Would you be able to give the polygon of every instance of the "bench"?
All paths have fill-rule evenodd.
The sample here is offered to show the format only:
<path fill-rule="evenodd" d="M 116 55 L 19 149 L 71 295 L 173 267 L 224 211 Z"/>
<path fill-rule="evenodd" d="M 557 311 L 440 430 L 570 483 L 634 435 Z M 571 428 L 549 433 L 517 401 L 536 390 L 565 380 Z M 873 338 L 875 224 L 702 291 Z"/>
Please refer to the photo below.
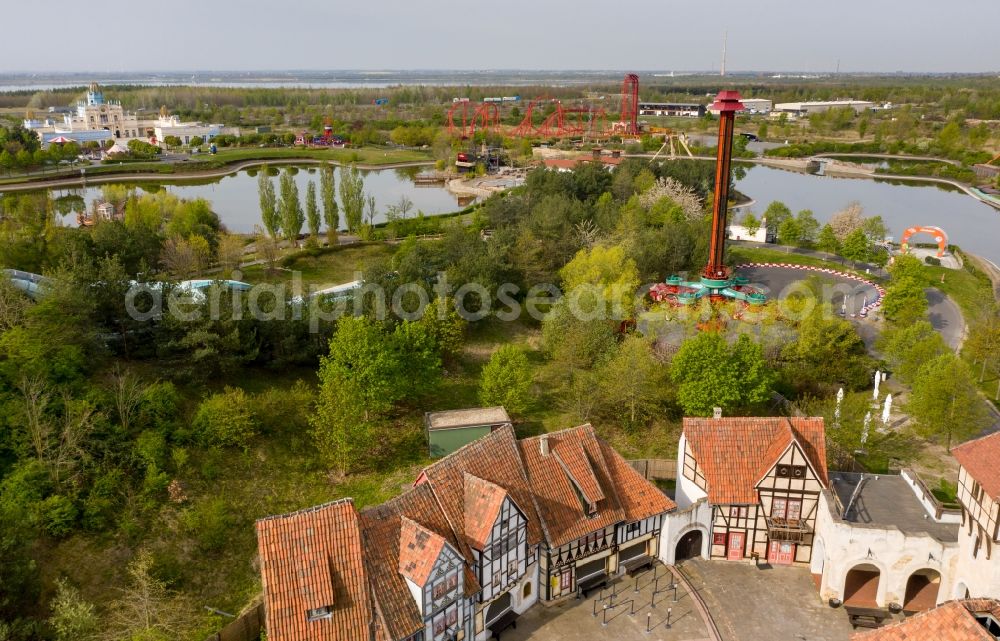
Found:
<path fill-rule="evenodd" d="M 492 622 L 487 627 L 493 635 L 493 638 L 499 641 L 501 632 L 511 627 L 516 629 L 516 621 L 519 616 L 514 610 L 509 610 Z"/>
<path fill-rule="evenodd" d="M 577 587 L 578 589 L 578 598 L 586 598 L 588 592 L 592 591 L 594 589 L 607 587 L 609 578 L 606 572 L 602 572 L 578 581 Z"/>
<path fill-rule="evenodd" d="M 647 555 L 641 555 L 622 562 L 621 565 L 628 576 L 632 576 L 653 567 L 654 559 Z"/>
<path fill-rule="evenodd" d="M 855 628 L 862 627 L 875 629 L 880 627 L 886 619 L 890 618 L 891 615 L 887 612 L 879 609 L 854 606 L 845 606 L 851 625 Z"/>

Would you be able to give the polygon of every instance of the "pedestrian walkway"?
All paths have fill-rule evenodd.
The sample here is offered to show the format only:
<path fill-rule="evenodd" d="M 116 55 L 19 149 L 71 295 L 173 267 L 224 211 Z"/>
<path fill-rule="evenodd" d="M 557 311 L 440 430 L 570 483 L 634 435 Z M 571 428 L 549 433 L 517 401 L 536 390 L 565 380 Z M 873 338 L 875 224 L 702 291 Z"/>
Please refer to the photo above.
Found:
<path fill-rule="evenodd" d="M 549 606 L 537 606 L 530 609 L 517 620 L 517 628 L 504 631 L 501 636 L 502 641 L 604 641 L 611 639 L 626 641 L 711 641 L 712 636 L 702 619 L 695 602 L 666 566 L 657 564 L 653 570 L 648 570 L 634 578 L 625 576 L 619 578 L 606 589 L 589 594 L 587 599 L 570 598 Z"/>

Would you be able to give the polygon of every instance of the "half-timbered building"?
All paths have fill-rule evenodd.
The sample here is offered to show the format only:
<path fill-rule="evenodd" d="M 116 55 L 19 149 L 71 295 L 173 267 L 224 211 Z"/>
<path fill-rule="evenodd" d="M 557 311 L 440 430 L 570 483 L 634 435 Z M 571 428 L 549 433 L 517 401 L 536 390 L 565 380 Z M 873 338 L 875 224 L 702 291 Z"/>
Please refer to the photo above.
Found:
<path fill-rule="evenodd" d="M 504 426 L 442 458 L 422 471 L 411 490 L 383 504 L 355 512 L 352 506 L 314 512 L 295 528 L 305 540 L 275 534 L 275 524 L 296 516 L 276 517 L 258 522 L 259 549 L 265 580 L 265 599 L 269 638 L 279 641 L 345 640 L 432 641 L 484 640 L 539 600 L 552 600 L 574 595 L 590 581 L 608 577 L 629 563 L 656 558 L 664 515 L 675 508 L 675 503 L 626 463 L 588 424 L 583 426 L 517 442 L 512 427 Z M 320 517 L 341 533 L 317 553 L 315 532 Z M 350 582 L 334 572 L 340 565 L 323 561 L 338 555 L 355 566 Z M 290 592 L 305 595 L 291 600 Z M 313 620 L 334 622 L 312 625 Z"/>
<path fill-rule="evenodd" d="M 823 423 L 822 418 L 769 418 L 685 418 L 678 451 L 679 470 L 676 500 L 682 509 L 704 500 L 711 506 L 711 520 L 704 528 L 709 540 L 708 549 L 710 558 L 738 561 L 749 558 L 758 558 L 774 564 L 810 563 L 820 494 L 828 484 Z"/>
<path fill-rule="evenodd" d="M 994 596 L 1000 594 L 1000 491 L 1000 433 L 996 433 L 961 444 L 952 450 L 952 454 L 960 464 L 957 497 L 962 509 L 962 520 L 959 536 L 959 555 L 955 598 Z"/>

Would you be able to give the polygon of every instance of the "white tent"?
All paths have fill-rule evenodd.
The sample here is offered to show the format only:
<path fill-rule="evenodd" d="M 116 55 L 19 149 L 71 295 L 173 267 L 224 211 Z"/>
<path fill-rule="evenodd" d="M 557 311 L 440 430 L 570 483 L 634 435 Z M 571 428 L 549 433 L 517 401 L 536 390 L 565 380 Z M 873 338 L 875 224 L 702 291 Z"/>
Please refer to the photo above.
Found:
<path fill-rule="evenodd" d="M 129 154 L 127 147 L 120 145 L 117 141 L 105 152 L 107 155 L 124 154 Z"/>

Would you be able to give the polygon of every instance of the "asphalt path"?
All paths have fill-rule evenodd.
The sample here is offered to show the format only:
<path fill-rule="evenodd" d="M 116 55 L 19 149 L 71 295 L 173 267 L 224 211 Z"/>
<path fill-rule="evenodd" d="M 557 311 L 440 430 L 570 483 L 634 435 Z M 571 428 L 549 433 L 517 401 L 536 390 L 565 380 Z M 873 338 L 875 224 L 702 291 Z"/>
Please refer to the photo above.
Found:
<path fill-rule="evenodd" d="M 936 288 L 927 288 L 925 291 L 928 302 L 928 314 L 930 323 L 941 335 L 947 345 L 957 352 L 964 341 L 965 335 L 965 320 L 958 305 L 948 296 Z"/>

